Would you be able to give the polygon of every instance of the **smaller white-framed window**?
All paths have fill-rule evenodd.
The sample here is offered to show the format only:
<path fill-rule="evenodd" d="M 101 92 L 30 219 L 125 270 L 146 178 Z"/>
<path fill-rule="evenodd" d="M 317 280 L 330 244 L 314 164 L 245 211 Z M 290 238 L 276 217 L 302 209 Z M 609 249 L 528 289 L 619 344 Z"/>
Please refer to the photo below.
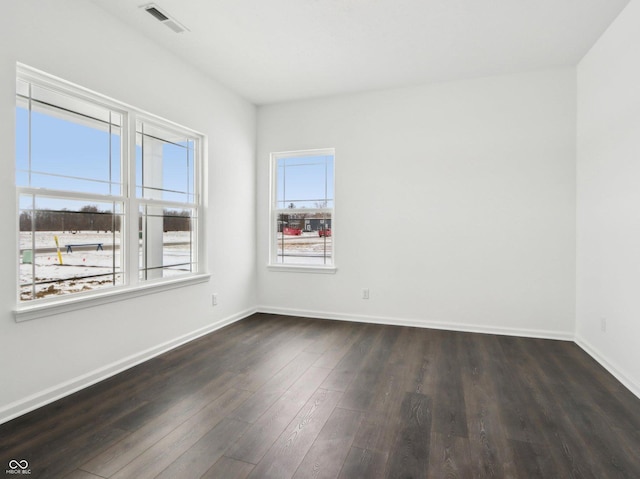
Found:
<path fill-rule="evenodd" d="M 331 272 L 335 271 L 335 150 L 331 148 L 271 153 L 270 252 L 269 266 L 279 270 L 296 271 Z"/>

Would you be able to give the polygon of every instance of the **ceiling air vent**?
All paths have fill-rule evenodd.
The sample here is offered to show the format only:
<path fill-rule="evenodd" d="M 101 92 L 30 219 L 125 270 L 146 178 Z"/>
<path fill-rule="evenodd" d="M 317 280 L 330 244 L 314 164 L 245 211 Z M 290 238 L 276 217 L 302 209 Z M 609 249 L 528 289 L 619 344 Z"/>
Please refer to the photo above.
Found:
<path fill-rule="evenodd" d="M 161 12 L 154 6 L 148 6 L 144 8 L 146 11 L 157 19 L 162 22 L 169 20 L 169 17 L 165 15 Z"/>
<path fill-rule="evenodd" d="M 162 11 L 156 4 L 150 3 L 152 4 L 143 5 L 142 8 L 148 13 L 173 31 L 177 33 L 181 33 L 190 30 L 187 28 L 164 11 Z"/>

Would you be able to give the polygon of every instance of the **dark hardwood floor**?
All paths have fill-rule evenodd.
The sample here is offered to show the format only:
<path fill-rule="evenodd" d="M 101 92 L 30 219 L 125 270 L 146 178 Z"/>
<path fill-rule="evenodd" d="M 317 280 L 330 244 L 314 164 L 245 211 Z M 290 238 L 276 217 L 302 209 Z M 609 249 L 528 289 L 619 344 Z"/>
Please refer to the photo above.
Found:
<path fill-rule="evenodd" d="M 10 461 L 28 461 L 32 477 L 85 479 L 202 478 L 297 478 L 640 478 L 640 401 L 576 345 L 568 342 L 364 324 L 257 314 L 131 369 L 87 389 L 0 426 L 0 458 L 7 469 Z"/>

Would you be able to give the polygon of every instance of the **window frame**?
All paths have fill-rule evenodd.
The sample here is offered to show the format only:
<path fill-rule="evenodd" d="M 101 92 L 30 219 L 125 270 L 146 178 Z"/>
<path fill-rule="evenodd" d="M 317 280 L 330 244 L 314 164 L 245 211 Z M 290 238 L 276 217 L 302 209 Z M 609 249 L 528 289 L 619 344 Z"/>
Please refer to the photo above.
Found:
<path fill-rule="evenodd" d="M 72 98 L 114 111 L 122 115 L 120 173 L 122 181 L 120 195 L 106 195 L 19 185 L 14 171 L 14 180 L 16 200 L 15 209 L 15 236 L 18 240 L 15 252 L 16 273 L 15 278 L 16 304 L 13 316 L 17 322 L 76 310 L 208 281 L 211 275 L 207 272 L 206 223 L 207 195 L 207 137 L 199 132 L 127 104 L 20 63 L 16 63 L 16 79 L 54 91 Z M 19 244 L 20 196 L 26 194 L 46 196 L 51 192 L 55 197 L 96 201 L 118 201 L 123 205 L 120 239 L 123 270 L 123 284 L 84 292 L 79 292 L 25 301 L 20 300 L 20 249 Z M 197 209 L 197 224 L 195 234 L 195 260 L 196 272 L 187 273 L 175 277 L 140 280 L 139 245 L 139 234 L 138 223 L 140 205 L 150 201 L 137 195 L 136 162 L 136 126 L 138 121 L 147 122 L 173 132 L 179 133 L 195 140 L 194 171 L 194 202 L 181 204 L 184 209 Z M 16 154 L 12 163 L 16 169 Z"/>
<path fill-rule="evenodd" d="M 139 182 L 143 190 L 150 187 L 142 185 L 142 181 L 138 182 L 136 177 L 137 171 L 133 172 L 133 176 L 136 180 L 131 189 L 131 196 L 136 202 L 138 214 L 142 205 L 157 207 L 191 209 L 196 210 L 196 220 L 195 237 L 195 251 L 191 253 L 195 256 L 195 264 L 198 272 L 202 266 L 199 260 L 205 248 L 200 238 L 200 223 L 203 219 L 204 207 L 198 202 L 202 197 L 202 175 L 203 163 L 201 153 L 203 141 L 202 135 L 196 136 L 192 131 L 166 121 L 159 123 L 156 118 L 148 116 L 145 112 L 135 116 L 133 128 L 136 135 L 132 140 L 137 148 L 137 134 L 145 135 L 144 131 L 138 131 L 138 123 L 162 130 L 166 133 L 180 135 L 189 134 L 191 138 L 196 138 L 194 149 L 194 181 L 193 202 L 183 202 L 172 200 L 146 198 L 144 192 L 138 197 L 137 191 Z M 141 268 L 137 268 L 137 282 L 146 283 L 156 281 L 168 281 L 164 278 L 158 280 L 140 279 Z M 143 269 L 148 273 L 148 266 L 145 259 Z M 134 171 L 137 166 L 134 161 L 132 167 Z M 166 138 L 160 140 L 167 142 Z"/>
<path fill-rule="evenodd" d="M 267 267 L 268 271 L 283 272 L 333 274 L 337 272 L 336 259 L 336 213 L 336 190 L 335 186 L 336 168 L 336 155 L 335 148 L 321 148 L 313 149 L 274 152 L 270 154 L 270 190 L 269 213 L 269 255 Z M 279 263 L 276 261 L 278 244 L 277 218 L 283 209 L 277 207 L 277 163 L 279 159 L 312 156 L 329 155 L 333 157 L 333 168 L 331 179 L 333 186 L 332 208 L 310 208 L 306 211 L 317 212 L 324 211 L 331 214 L 331 239 L 332 243 L 331 264 L 327 265 L 306 263 L 294 264 Z"/>

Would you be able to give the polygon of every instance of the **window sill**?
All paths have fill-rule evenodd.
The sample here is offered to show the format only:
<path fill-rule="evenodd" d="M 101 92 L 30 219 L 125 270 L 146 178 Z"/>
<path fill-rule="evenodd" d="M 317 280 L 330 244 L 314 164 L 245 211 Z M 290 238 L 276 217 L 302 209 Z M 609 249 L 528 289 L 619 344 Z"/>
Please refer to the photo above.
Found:
<path fill-rule="evenodd" d="M 22 306 L 14 310 L 14 317 L 16 322 L 21 322 L 53 315 L 60 314 L 137 297 L 201 283 L 209 281 L 211 274 L 203 273 L 182 278 L 154 283 L 140 285 L 134 288 L 121 287 L 121 288 L 80 297 L 76 296 L 49 303 Z"/>
<path fill-rule="evenodd" d="M 323 274 L 335 274 L 338 269 L 334 266 L 319 266 L 301 265 L 297 266 L 291 265 L 276 265 L 270 264 L 266 266 L 269 271 L 278 272 L 308 273 Z"/>

